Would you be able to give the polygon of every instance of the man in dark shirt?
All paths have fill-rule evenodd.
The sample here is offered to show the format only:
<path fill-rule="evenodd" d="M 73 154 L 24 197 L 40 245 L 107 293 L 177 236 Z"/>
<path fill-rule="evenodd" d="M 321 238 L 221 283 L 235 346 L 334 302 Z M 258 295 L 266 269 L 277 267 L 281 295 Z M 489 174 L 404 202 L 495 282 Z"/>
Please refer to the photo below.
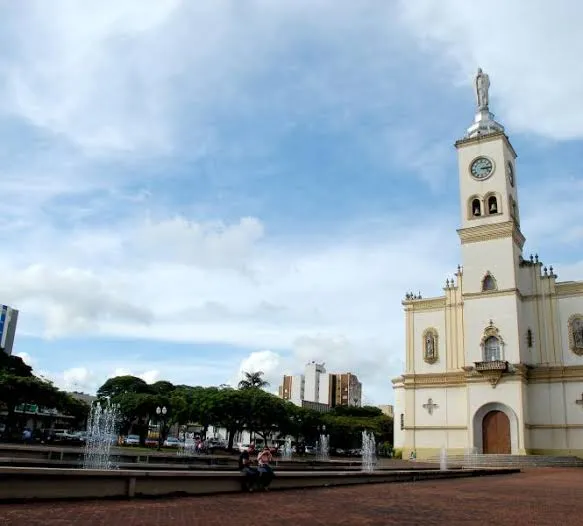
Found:
<path fill-rule="evenodd" d="M 240 471 L 244 474 L 242 485 L 243 491 L 252 492 L 256 484 L 257 478 L 259 474 L 257 470 L 251 466 L 250 456 L 248 451 L 242 451 L 239 457 L 239 467 Z"/>

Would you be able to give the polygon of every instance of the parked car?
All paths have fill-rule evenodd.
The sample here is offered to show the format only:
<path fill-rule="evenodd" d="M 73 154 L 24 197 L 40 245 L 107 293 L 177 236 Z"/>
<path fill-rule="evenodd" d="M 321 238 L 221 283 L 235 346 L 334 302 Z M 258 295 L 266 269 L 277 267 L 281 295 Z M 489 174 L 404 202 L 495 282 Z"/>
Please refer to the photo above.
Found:
<path fill-rule="evenodd" d="M 127 435 L 124 440 L 124 445 L 129 446 L 139 446 L 140 444 L 140 439 L 139 435 L 135 435 L 134 434 L 130 435 Z"/>
<path fill-rule="evenodd" d="M 158 438 L 147 437 L 145 440 L 145 446 L 148 447 L 157 447 L 158 445 Z"/>
<path fill-rule="evenodd" d="M 180 444 L 181 443 L 179 439 L 175 437 L 168 437 L 164 442 L 164 447 L 174 448 L 178 448 Z"/>

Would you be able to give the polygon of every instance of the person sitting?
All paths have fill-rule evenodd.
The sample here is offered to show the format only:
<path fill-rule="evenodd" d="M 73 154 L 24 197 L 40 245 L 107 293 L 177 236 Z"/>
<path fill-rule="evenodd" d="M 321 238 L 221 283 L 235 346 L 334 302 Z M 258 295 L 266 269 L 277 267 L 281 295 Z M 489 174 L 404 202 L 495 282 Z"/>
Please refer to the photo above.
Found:
<path fill-rule="evenodd" d="M 251 466 L 251 462 L 249 452 L 246 450 L 242 451 L 239 457 L 239 469 L 244 475 L 242 483 L 242 487 L 243 491 L 252 492 L 256 484 L 257 480 L 259 474 L 257 470 Z"/>
<path fill-rule="evenodd" d="M 259 484 L 265 491 L 269 491 L 269 486 L 275 476 L 274 472 L 270 465 L 273 460 L 273 457 L 267 444 L 263 449 L 258 455 L 257 458 L 259 477 Z"/>

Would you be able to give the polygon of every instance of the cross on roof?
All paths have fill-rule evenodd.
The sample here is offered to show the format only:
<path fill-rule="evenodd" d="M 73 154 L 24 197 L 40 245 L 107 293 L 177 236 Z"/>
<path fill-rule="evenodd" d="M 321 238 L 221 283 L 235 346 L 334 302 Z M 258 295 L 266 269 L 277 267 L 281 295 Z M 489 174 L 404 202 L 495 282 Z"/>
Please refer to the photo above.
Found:
<path fill-rule="evenodd" d="M 433 414 L 433 410 L 439 407 L 438 404 L 434 404 L 432 398 L 429 398 L 426 404 L 423 404 L 423 408 L 426 409 L 431 416 Z M 583 399 L 583 394 L 582 397 Z"/>

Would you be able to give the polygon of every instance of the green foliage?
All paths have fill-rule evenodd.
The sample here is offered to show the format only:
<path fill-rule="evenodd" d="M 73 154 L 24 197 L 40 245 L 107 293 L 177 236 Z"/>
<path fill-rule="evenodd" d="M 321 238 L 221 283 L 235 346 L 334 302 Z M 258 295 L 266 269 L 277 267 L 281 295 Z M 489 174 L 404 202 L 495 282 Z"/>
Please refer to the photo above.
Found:
<path fill-rule="evenodd" d="M 6 433 L 9 433 L 15 422 L 15 408 L 22 404 L 35 405 L 48 408 L 54 408 L 74 417 L 77 422 L 81 422 L 85 419 L 89 409 L 87 405 L 55 387 L 51 382 L 34 375 L 31 367 L 26 364 L 20 357 L 10 356 L 0 352 L 0 404 L 4 405 L 7 412 L 7 420 Z"/>
<path fill-rule="evenodd" d="M 33 377 L 32 368 L 23 361 L 22 358 L 15 356 L 10 356 L 3 352 L 0 352 L 0 373 L 3 373 L 9 375 L 21 377 Z"/>
<path fill-rule="evenodd" d="M 97 393 L 98 398 L 103 399 L 107 398 L 114 399 L 126 393 L 146 393 L 151 392 L 150 386 L 143 380 L 134 376 L 126 375 L 124 376 L 119 376 L 108 379 L 99 389 Z"/>
<path fill-rule="evenodd" d="M 365 417 L 369 417 L 371 418 L 381 416 L 383 415 L 382 411 L 378 407 L 370 406 L 357 407 L 351 406 L 337 406 L 332 409 L 331 414 L 338 416 Z"/>
<path fill-rule="evenodd" d="M 263 388 L 269 386 L 269 382 L 263 379 L 264 372 L 260 371 L 255 372 L 244 372 L 244 378 L 240 381 L 238 385 L 239 389 Z"/>
<path fill-rule="evenodd" d="M 176 386 L 169 382 L 160 381 L 150 385 L 137 377 L 125 376 L 108 379 L 97 393 L 102 397 L 108 396 L 112 402 L 120 404 L 120 411 L 123 417 L 123 432 L 134 432 L 145 438 L 148 422 L 157 420 L 156 407 L 165 405 L 168 409 L 166 420 L 168 425 L 175 423 L 181 425 L 196 424 L 206 430 L 211 425 L 227 428 L 230 448 L 233 446 L 233 438 L 236 433 L 244 429 L 257 435 L 266 441 L 270 435 L 289 435 L 312 444 L 317 440 L 322 426 L 326 426 L 326 431 L 331 437 L 332 446 L 349 448 L 360 447 L 362 430 L 366 429 L 373 432 L 379 442 L 387 442 L 386 449 L 392 446 L 392 419 L 382 414 L 381 410 L 375 407 L 338 407 L 326 415 L 309 409 L 298 407 L 263 390 L 267 383 L 262 377 L 261 371 L 255 373 L 245 373 L 245 378 L 239 383 L 238 390 L 224 384 L 218 387 L 206 387 L 182 385 Z"/>

